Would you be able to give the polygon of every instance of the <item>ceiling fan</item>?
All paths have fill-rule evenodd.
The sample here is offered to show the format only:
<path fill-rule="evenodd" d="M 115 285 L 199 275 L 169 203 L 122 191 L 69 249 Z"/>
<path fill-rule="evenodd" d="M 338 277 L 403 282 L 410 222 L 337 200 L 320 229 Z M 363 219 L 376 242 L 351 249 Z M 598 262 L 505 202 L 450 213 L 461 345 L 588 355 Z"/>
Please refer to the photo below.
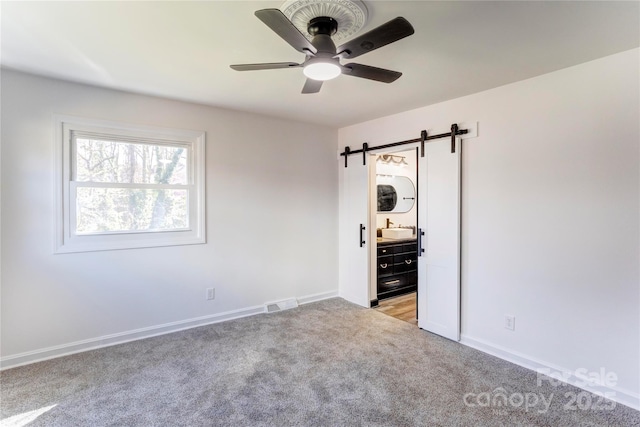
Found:
<path fill-rule="evenodd" d="M 390 83 L 398 79 L 403 73 L 356 63 L 341 64 L 339 59 L 349 59 L 357 57 L 413 34 L 414 30 L 411 24 L 403 17 L 398 17 L 372 30 L 341 45 L 336 48 L 331 36 L 335 34 L 338 28 L 338 22 L 333 18 L 324 16 L 311 19 L 308 24 L 307 29 L 313 40 L 309 41 L 279 9 L 263 9 L 255 12 L 256 16 L 296 50 L 307 55 L 302 63 L 287 62 L 231 65 L 232 69 L 239 71 L 259 70 L 302 67 L 307 79 L 301 93 L 317 93 L 321 89 L 323 81 L 329 80 L 341 74 L 383 82 Z"/>

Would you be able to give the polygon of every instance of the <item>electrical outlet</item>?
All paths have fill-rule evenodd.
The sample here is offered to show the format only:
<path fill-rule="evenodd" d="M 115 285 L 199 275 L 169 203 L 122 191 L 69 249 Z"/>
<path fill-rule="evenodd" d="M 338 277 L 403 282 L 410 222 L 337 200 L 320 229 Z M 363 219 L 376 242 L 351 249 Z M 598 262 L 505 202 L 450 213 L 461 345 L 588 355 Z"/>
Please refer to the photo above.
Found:
<path fill-rule="evenodd" d="M 206 299 L 209 300 L 214 300 L 215 298 L 215 288 L 207 288 L 206 293 Z"/>
<path fill-rule="evenodd" d="M 514 331 L 515 329 L 515 316 L 507 315 L 505 315 L 505 320 L 504 327 L 507 329 Z"/>

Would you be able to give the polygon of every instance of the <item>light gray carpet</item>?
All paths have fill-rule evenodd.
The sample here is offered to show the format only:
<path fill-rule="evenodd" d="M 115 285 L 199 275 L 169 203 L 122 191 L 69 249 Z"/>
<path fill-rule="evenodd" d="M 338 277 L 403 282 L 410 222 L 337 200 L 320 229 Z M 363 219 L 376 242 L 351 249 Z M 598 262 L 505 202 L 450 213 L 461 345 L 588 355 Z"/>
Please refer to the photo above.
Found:
<path fill-rule="evenodd" d="M 640 413 L 618 403 L 614 409 L 565 409 L 565 393 L 583 391 L 572 387 L 537 386 L 536 373 L 431 334 L 375 311 L 360 308 L 341 299 L 336 298 L 278 313 L 261 315 L 193 329 L 11 369 L 0 373 L 2 420 L 47 406 L 55 406 L 35 419 L 30 426 L 310 426 L 505 426 L 524 425 L 547 426 L 640 426 Z M 542 403 L 530 408 L 518 404 L 526 393 L 553 397 L 548 412 Z M 502 392 L 513 402 L 499 407 L 496 399 L 488 406 L 477 405 L 486 402 L 477 395 Z M 476 398 L 466 399 L 477 406 L 465 406 L 464 395 L 472 392 Z"/>

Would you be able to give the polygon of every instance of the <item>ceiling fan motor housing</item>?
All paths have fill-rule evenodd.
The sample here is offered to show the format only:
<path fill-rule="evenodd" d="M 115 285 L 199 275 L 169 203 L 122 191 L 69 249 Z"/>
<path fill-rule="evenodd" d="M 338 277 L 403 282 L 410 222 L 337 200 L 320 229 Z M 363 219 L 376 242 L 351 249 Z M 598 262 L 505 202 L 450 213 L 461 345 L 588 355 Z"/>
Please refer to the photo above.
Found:
<path fill-rule="evenodd" d="M 311 42 L 318 52 L 317 52 L 316 56 L 328 56 L 323 54 L 328 54 L 333 57 L 336 53 L 336 47 L 332 37 L 337 31 L 338 27 L 338 22 L 334 19 L 330 17 L 318 17 L 312 19 L 309 23 L 307 29 L 309 33 L 313 38 Z"/>
<path fill-rule="evenodd" d="M 341 72 L 340 62 L 336 55 L 336 47 L 332 37 L 336 32 L 338 28 L 338 24 L 336 20 L 330 17 L 326 17 L 322 16 L 311 19 L 307 27 L 308 33 L 313 37 L 311 43 L 316 49 L 315 55 L 308 55 L 304 63 L 304 73 L 308 78 L 322 81 L 337 77 Z"/>

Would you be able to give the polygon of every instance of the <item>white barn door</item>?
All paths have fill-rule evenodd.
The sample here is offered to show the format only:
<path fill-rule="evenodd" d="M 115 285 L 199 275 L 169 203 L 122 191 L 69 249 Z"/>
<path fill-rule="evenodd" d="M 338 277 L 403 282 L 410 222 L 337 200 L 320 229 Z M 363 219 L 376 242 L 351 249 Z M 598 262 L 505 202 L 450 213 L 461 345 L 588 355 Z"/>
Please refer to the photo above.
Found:
<path fill-rule="evenodd" d="M 418 228 L 425 234 L 420 236 L 422 252 L 418 259 L 418 327 L 456 341 L 460 340 L 460 164 L 462 144 L 456 140 L 456 153 L 451 153 L 451 142 L 449 138 L 425 143 L 425 156 L 418 158 L 419 171 L 418 176 Z"/>
<path fill-rule="evenodd" d="M 376 244 L 369 241 L 369 172 L 368 165 L 363 165 L 361 154 L 349 156 L 348 167 L 340 166 L 342 173 L 342 182 L 340 198 L 339 252 L 339 295 L 346 300 L 365 307 L 370 307 L 369 292 L 369 248 L 371 244 Z"/>

